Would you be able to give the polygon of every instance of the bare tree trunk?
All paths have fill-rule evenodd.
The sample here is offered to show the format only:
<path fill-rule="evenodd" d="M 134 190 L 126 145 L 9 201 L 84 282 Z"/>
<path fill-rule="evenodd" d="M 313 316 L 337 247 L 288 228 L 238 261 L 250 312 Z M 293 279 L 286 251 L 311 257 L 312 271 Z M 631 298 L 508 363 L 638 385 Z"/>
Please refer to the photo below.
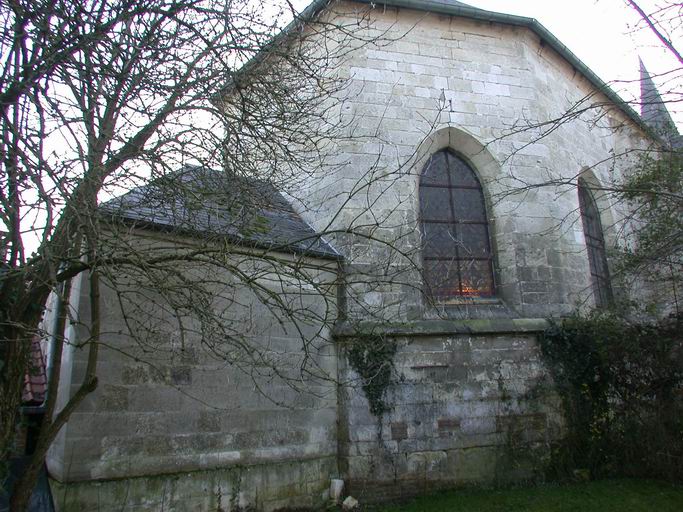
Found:
<path fill-rule="evenodd" d="M 57 435 L 72 413 L 85 398 L 89 394 L 97 388 L 98 380 L 96 375 L 100 328 L 100 305 L 99 276 L 97 271 L 92 271 L 90 279 L 91 336 L 86 374 L 82 383 L 77 391 L 69 400 L 65 407 L 53 419 L 60 375 L 59 367 L 55 368 L 50 379 L 50 391 L 44 421 L 39 434 L 38 442 L 30 461 L 24 472 L 16 482 L 12 494 L 10 504 L 12 512 L 23 512 L 27 509 L 34 486 L 48 450 Z M 64 308 L 63 313 L 58 322 L 59 338 L 55 348 L 58 362 L 61 358 L 64 342 L 62 335 L 65 327 L 68 308 Z M 65 288 L 65 294 L 68 299 L 70 291 L 70 282 Z"/>
<path fill-rule="evenodd" d="M 22 338 L 29 336 L 23 329 L 17 329 L 10 327 L 3 328 L 2 343 L 4 345 L 2 381 L 0 388 L 0 409 L 3 413 L 3 417 L 0 423 L 0 460 L 7 461 L 10 455 L 13 439 L 16 434 L 15 430 L 24 382 L 24 377 L 29 360 L 30 352 L 30 342 Z"/>

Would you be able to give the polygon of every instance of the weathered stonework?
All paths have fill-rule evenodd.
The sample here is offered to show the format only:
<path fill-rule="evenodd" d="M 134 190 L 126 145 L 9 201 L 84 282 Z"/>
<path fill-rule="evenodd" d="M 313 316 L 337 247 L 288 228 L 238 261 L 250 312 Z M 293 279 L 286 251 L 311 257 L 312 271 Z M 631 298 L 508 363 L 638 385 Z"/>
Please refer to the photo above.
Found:
<path fill-rule="evenodd" d="M 447 147 L 469 161 L 484 187 L 494 255 L 498 296 L 521 317 L 543 317 L 567 314 L 579 305 L 591 305 L 593 301 L 575 183 L 580 174 L 598 184 L 609 184 L 629 167 L 628 157 L 617 157 L 624 148 L 644 147 L 648 136 L 617 107 L 591 110 L 569 122 L 561 123 L 546 134 L 525 124 L 556 118 L 577 102 L 608 102 L 591 83 L 534 33 L 525 28 L 401 8 L 383 7 L 371 11 L 373 31 L 387 31 L 385 44 L 360 48 L 336 71 L 351 82 L 341 114 L 361 140 L 340 141 L 331 158 L 343 161 L 336 172 L 313 177 L 305 193 L 306 207 L 301 213 L 315 228 L 358 232 L 362 236 L 332 236 L 335 246 L 345 254 L 348 273 L 350 314 L 371 315 L 393 321 L 423 319 L 428 308 L 421 295 L 418 187 L 420 173 L 429 155 Z M 599 196 L 608 245 L 614 243 L 622 213 Z M 366 8 L 347 1 L 337 8 L 345 15 Z M 533 187 L 550 179 L 567 184 L 562 187 Z"/>
<path fill-rule="evenodd" d="M 359 382 L 359 376 L 348 364 L 340 366 L 341 380 L 350 383 L 340 391 L 340 416 L 343 426 L 340 432 L 340 469 L 348 480 L 351 493 L 366 500 L 405 497 L 436 488 L 445 488 L 476 483 L 503 483 L 541 477 L 550 455 L 550 447 L 561 435 L 563 423 L 560 406 L 540 357 L 535 334 L 521 328 L 515 333 L 509 323 L 492 321 L 486 327 L 462 323 L 454 328 L 452 334 L 443 334 L 444 326 L 391 332 L 385 336 L 398 342 L 399 349 L 391 362 L 395 379 L 384 395 L 389 411 L 377 417 L 371 413 Z M 352 335 L 341 339 L 342 350 L 356 341 Z M 542 327 L 544 322 L 536 321 L 536 328 Z"/>
<path fill-rule="evenodd" d="M 191 329 L 182 340 L 171 312 L 143 315 L 144 302 L 129 304 L 103 283 L 100 302 L 104 312 L 98 368 L 99 387 L 78 408 L 52 447 L 47 462 L 62 510 L 134 511 L 151 510 L 236 510 L 236 505 L 267 511 L 286 507 L 319 505 L 337 469 L 337 410 L 334 377 L 337 372 L 337 353 L 324 318 L 336 311 L 334 294 L 323 296 L 320 290 L 334 290 L 336 263 L 309 259 L 299 263 L 301 273 L 311 264 L 313 278 L 322 285 L 316 292 L 301 292 L 306 283 L 272 280 L 260 270 L 253 275 L 286 302 L 291 299 L 317 321 L 278 320 L 249 287 L 231 282 L 221 300 L 233 300 L 224 321 L 233 323 L 253 350 L 263 349 L 280 375 L 263 363 L 264 374 L 249 374 L 259 368 L 253 364 L 229 363 Z M 77 347 L 80 340 L 88 340 L 89 305 L 86 278 L 74 288 L 84 298 L 73 303 L 78 321 L 68 330 L 69 344 L 63 366 L 62 401 L 81 383 L 88 353 Z M 295 379 L 306 350 L 319 372 L 321 378 Z M 152 232 L 137 231 L 138 243 L 164 243 L 164 237 Z M 131 326 L 147 327 L 154 326 L 141 340 L 130 333 Z M 259 266 L 248 259 L 235 261 L 246 273 Z M 295 256 L 280 255 L 284 265 Z M 191 269 L 199 279 L 202 268 Z"/>
<path fill-rule="evenodd" d="M 312 312 L 311 320 L 296 328 L 282 323 L 248 290 L 236 289 L 231 321 L 251 335 L 251 342 L 274 348 L 285 359 L 302 357 L 301 336 L 318 340 L 310 354 L 330 379 L 307 383 L 308 389 L 296 390 L 270 375 L 255 378 L 208 356 L 196 339 L 178 351 L 178 340 L 172 329 L 161 330 L 151 366 L 135 359 L 151 359 L 138 353 L 111 291 L 104 290 L 106 346 L 100 353 L 100 387 L 72 417 L 52 449 L 48 463 L 63 510 L 231 510 L 248 506 L 263 510 L 322 504 L 330 478 L 344 478 L 352 494 L 366 501 L 473 483 L 499 483 L 540 477 L 552 445 L 563 433 L 561 408 L 539 354 L 537 336 L 545 328 L 544 318 L 561 316 L 592 301 L 589 270 L 575 189 L 523 188 L 553 178 L 573 185 L 579 175 L 599 185 L 622 173 L 625 165 L 612 152 L 645 144 L 645 133 L 618 108 L 605 107 L 595 124 L 589 114 L 563 124 L 540 139 L 538 130 L 511 130 L 520 120 L 539 121 L 557 117 L 576 101 L 610 102 L 535 33 L 523 27 L 382 6 L 371 10 L 371 32 L 387 31 L 386 44 L 364 47 L 351 54 L 335 71 L 350 84 L 339 116 L 353 128 L 356 139 L 341 139 L 328 156 L 336 171 L 315 175 L 295 193 L 301 216 L 330 239 L 343 256 L 343 282 L 338 282 L 336 265 L 322 264 L 320 280 L 328 284 L 328 294 L 309 289 L 300 297 L 295 283 L 275 293 L 290 294 Z M 420 173 L 430 154 L 448 147 L 472 165 L 484 188 L 495 266 L 496 296 L 489 300 L 465 299 L 447 304 L 429 303 L 422 291 L 418 190 Z M 348 362 L 348 348 L 369 333 L 397 343 L 392 360 L 392 381 L 384 395 L 387 411 L 373 416 L 357 373 Z M 72 345 L 62 370 L 64 395 L 73 391 L 84 371 L 86 356 Z M 613 241 L 621 215 L 617 207 L 602 203 L 607 242 Z M 343 1 L 334 7 L 348 17 L 366 5 Z M 75 342 L 88 336 L 81 324 L 72 325 L 68 338 Z M 89 318 L 86 299 L 73 304 L 79 318 Z"/>
<path fill-rule="evenodd" d="M 223 469 L 183 472 L 92 482 L 88 481 L 65 484 L 53 481 L 52 486 L 56 504 L 59 510 L 114 510 L 124 512 L 162 510 L 204 510 L 208 511 L 237 510 L 275 510 L 294 506 L 301 507 L 314 507 L 324 502 L 324 496 L 330 482 L 320 476 L 336 473 L 336 457 L 325 458 L 287 462 L 273 462 L 263 465 L 229 466 Z"/>

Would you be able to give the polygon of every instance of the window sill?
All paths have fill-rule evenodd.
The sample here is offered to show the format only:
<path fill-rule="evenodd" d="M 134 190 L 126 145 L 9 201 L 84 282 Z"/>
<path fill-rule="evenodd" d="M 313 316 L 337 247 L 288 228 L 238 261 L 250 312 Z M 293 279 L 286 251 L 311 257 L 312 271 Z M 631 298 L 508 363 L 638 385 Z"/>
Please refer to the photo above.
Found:
<path fill-rule="evenodd" d="M 333 333 L 335 337 L 340 338 L 354 337 L 366 335 L 406 336 L 404 337 L 462 334 L 492 334 L 515 333 L 539 333 L 545 330 L 549 325 L 548 320 L 535 318 L 521 318 L 503 319 L 497 318 L 495 319 L 480 319 L 458 320 L 431 319 L 397 323 L 363 322 L 352 324 L 348 322 L 342 322 L 336 326 Z"/>
<path fill-rule="evenodd" d="M 430 305 L 435 308 L 442 307 L 465 305 L 487 304 L 503 304 L 502 300 L 496 297 L 459 297 L 446 300 L 435 301 Z"/>
<path fill-rule="evenodd" d="M 510 307 L 499 297 L 465 297 L 450 299 L 446 302 L 433 302 L 425 301 L 417 319 L 432 320 L 440 319 L 461 321 L 468 320 L 478 320 L 509 319 L 518 318 L 520 315 Z"/>

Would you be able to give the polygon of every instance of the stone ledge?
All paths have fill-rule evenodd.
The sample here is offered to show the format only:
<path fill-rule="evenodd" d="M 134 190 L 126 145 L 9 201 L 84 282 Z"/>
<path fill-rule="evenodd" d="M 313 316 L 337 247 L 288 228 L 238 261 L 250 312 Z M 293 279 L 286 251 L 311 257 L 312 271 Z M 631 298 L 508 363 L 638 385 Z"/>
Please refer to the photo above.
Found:
<path fill-rule="evenodd" d="M 457 320 L 422 320 L 410 322 L 395 323 L 365 322 L 353 323 L 346 321 L 337 324 L 333 330 L 333 336 L 337 338 L 347 338 L 368 335 L 403 336 L 409 337 L 418 336 L 462 334 L 494 334 L 517 333 L 540 333 L 549 327 L 549 323 L 546 319 L 534 318 L 516 318 L 512 319 L 483 319 Z"/>
<path fill-rule="evenodd" d="M 337 475 L 337 455 L 306 459 L 285 461 L 246 466 L 240 465 L 218 468 L 102 480 L 88 480 L 63 483 L 50 478 L 50 483 L 54 497 L 62 512 L 80 512 L 86 510 L 95 510 L 99 512 L 114 512 L 146 510 L 174 510 L 181 511 L 234 509 L 237 504 L 240 510 L 256 510 L 264 512 L 283 509 L 289 510 L 302 505 L 317 510 L 324 505 L 322 494 L 329 486 L 330 475 Z"/>

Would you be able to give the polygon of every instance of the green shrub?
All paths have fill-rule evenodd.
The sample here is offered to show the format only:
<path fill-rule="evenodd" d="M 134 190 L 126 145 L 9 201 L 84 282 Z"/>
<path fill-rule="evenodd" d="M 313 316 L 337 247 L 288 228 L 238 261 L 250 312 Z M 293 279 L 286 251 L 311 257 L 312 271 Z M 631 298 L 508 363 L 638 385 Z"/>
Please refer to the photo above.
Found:
<path fill-rule="evenodd" d="M 362 388 L 368 400 L 371 413 L 378 417 L 389 410 L 389 406 L 385 403 L 384 396 L 386 390 L 392 382 L 391 378 L 393 366 L 393 358 L 397 349 L 396 341 L 378 335 L 365 335 L 355 340 L 348 350 L 349 363 L 362 379 Z"/>
<path fill-rule="evenodd" d="M 550 326 L 542 340 L 542 350 L 564 404 L 567 427 L 566 441 L 556 450 L 552 468 L 561 476 L 573 474 L 577 469 L 588 469 L 593 477 L 612 475 L 639 476 L 654 476 L 683 481 L 683 317 L 679 315 L 656 324 L 633 323 L 614 313 L 597 312 L 587 317 L 573 317 Z"/>

